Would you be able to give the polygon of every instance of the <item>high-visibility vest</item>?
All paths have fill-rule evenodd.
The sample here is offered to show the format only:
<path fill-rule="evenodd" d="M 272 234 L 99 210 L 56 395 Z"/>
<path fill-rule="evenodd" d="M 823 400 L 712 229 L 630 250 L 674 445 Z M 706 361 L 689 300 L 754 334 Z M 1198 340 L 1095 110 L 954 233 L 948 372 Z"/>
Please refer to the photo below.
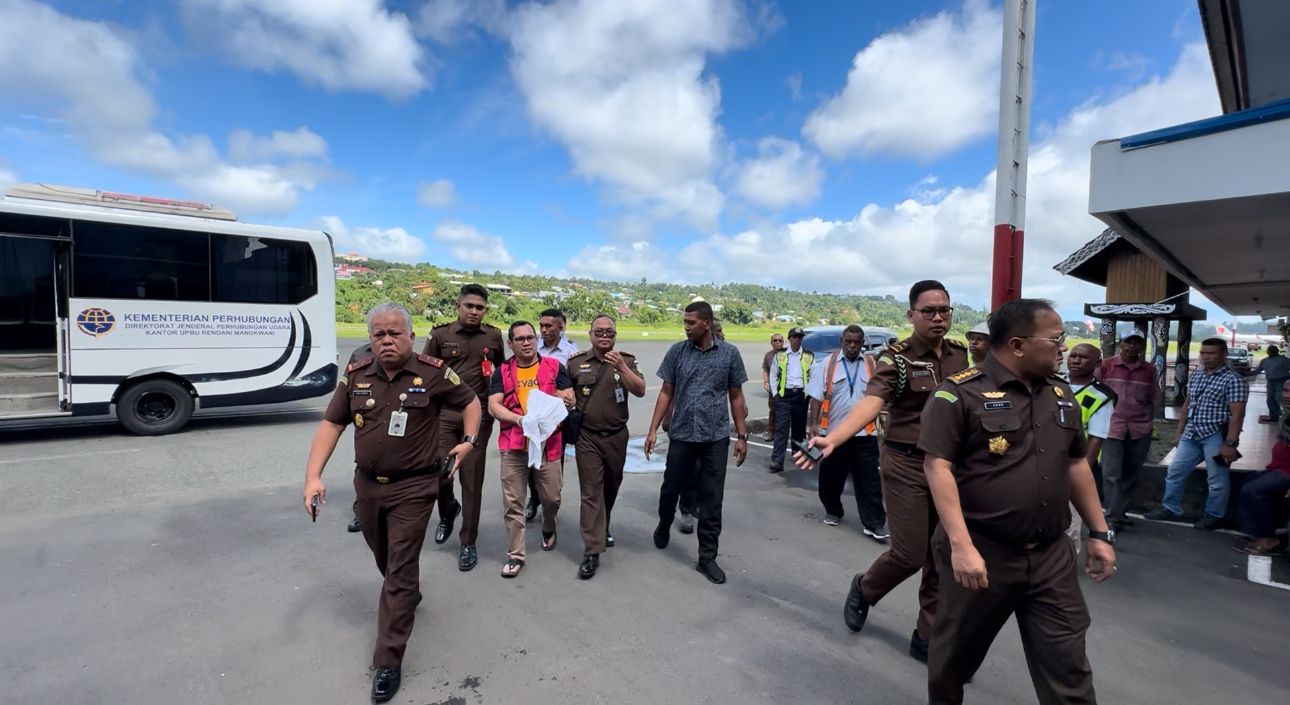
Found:
<path fill-rule="evenodd" d="M 783 396 L 786 386 L 788 352 L 778 352 L 775 358 L 779 372 L 778 385 L 778 395 Z M 809 370 L 813 362 L 813 353 L 802 349 L 800 359 L 802 368 L 803 388 L 806 387 L 809 381 Z"/>
<path fill-rule="evenodd" d="M 1111 388 L 1097 379 L 1075 391 L 1075 398 L 1081 410 L 1083 426 L 1087 438 L 1089 421 L 1096 413 L 1108 404 L 1113 404 L 1116 399 L 1116 394 Z"/>
<path fill-rule="evenodd" d="M 824 435 L 828 427 L 828 417 L 831 404 L 836 367 L 839 359 L 839 352 L 831 353 L 826 366 L 825 392 L 820 407 L 820 426 L 821 435 Z M 862 354 L 861 358 L 865 361 L 866 375 L 866 384 L 872 380 L 875 364 L 872 357 Z M 877 430 L 876 423 L 871 422 L 863 429 L 870 435 L 875 435 Z"/>

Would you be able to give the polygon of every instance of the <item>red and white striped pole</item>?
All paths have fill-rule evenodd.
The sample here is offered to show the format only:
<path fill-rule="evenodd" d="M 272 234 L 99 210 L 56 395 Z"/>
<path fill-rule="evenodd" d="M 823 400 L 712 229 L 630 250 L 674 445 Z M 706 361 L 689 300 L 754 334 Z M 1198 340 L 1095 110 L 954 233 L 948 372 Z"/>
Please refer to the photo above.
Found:
<path fill-rule="evenodd" d="M 1003 30 L 996 179 L 996 192 L 993 261 L 992 309 L 1021 296 L 1027 172 L 1035 11 L 1036 0 L 1004 0 Z"/>

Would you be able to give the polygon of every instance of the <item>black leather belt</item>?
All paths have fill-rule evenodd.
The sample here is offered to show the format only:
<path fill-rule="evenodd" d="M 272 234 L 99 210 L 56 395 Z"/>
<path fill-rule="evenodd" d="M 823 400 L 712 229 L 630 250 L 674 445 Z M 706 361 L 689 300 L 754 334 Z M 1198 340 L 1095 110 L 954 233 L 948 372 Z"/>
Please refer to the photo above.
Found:
<path fill-rule="evenodd" d="M 408 471 L 391 472 L 359 470 L 364 476 L 380 484 L 389 484 L 416 477 L 441 474 L 443 467 L 442 461 L 437 461 L 429 466 Z"/>
<path fill-rule="evenodd" d="M 897 452 L 908 455 L 923 456 L 925 455 L 923 451 L 918 449 L 916 445 L 889 440 L 885 440 L 883 444 Z"/>

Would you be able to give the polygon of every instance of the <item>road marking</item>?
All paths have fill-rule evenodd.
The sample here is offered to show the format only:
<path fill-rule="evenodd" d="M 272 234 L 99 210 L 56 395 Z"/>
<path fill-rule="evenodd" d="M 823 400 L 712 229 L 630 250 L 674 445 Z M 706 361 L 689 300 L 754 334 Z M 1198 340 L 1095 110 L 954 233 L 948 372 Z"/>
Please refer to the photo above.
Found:
<path fill-rule="evenodd" d="M 1267 556 L 1256 556 L 1250 555 L 1248 559 L 1247 568 L 1247 579 L 1251 582 L 1258 584 L 1274 587 L 1285 590 L 1290 590 L 1290 584 L 1280 583 L 1271 579 L 1272 558 Z"/>
<path fill-rule="evenodd" d="M 0 460 L 0 464 L 4 464 L 30 462 L 35 462 L 91 456 L 96 456 L 132 453 L 138 452 L 142 449 L 135 448 L 133 449 L 123 449 L 102 451 L 100 450 L 77 453 L 41 456 L 24 458 L 15 458 Z"/>

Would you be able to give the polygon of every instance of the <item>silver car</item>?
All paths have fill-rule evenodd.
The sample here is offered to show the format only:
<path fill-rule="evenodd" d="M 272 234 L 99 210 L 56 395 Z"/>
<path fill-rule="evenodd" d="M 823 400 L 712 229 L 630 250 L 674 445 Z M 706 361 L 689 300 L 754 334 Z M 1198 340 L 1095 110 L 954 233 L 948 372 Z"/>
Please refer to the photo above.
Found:
<path fill-rule="evenodd" d="M 835 326 L 819 326 L 806 328 L 802 347 L 817 355 L 826 355 L 841 348 L 841 338 L 846 326 L 837 325 Z M 865 354 L 875 354 L 886 346 L 898 341 L 896 334 L 888 328 L 863 326 L 865 333 L 865 339 L 862 351 Z"/>

